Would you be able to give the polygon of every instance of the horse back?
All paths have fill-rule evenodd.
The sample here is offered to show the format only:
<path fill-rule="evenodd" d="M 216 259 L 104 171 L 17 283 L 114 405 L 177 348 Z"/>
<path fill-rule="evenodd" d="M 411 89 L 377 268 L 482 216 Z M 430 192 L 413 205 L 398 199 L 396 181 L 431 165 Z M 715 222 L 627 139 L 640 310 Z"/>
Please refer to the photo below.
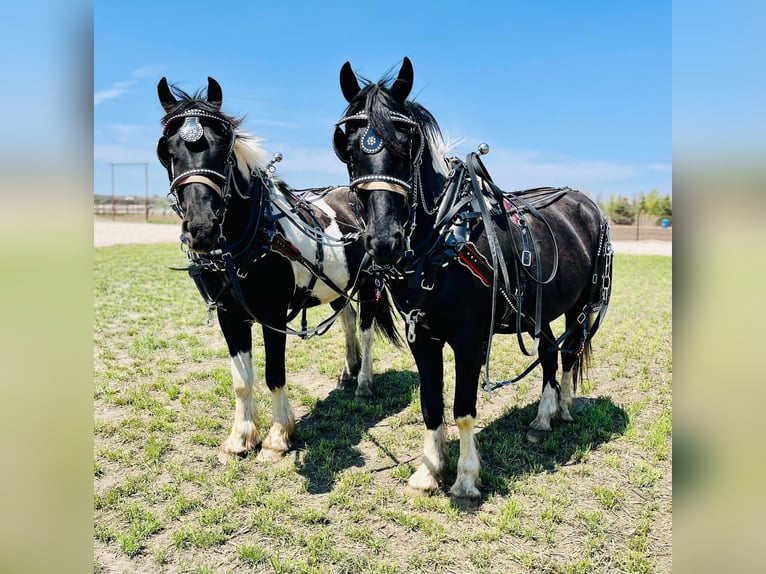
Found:
<path fill-rule="evenodd" d="M 567 190 L 551 201 L 542 201 L 528 208 L 511 209 L 502 234 L 503 254 L 509 267 L 515 262 L 521 275 L 528 273 L 545 283 L 542 288 L 543 302 L 543 314 L 547 320 L 552 320 L 581 302 L 590 292 L 602 235 L 603 215 L 598 206 L 585 194 L 572 190 Z M 535 280 L 525 280 L 527 301 L 535 301 Z M 528 265 L 523 265 L 523 251 L 529 251 Z"/>

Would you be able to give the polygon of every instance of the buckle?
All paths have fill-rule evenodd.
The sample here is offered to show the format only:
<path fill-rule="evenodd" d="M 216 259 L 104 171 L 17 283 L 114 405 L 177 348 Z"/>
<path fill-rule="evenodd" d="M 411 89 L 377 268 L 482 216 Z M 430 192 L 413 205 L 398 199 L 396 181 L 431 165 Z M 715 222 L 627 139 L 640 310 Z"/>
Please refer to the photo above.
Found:
<path fill-rule="evenodd" d="M 521 261 L 523 266 L 528 267 L 531 265 L 531 253 L 529 250 L 525 250 L 522 252 Z"/>

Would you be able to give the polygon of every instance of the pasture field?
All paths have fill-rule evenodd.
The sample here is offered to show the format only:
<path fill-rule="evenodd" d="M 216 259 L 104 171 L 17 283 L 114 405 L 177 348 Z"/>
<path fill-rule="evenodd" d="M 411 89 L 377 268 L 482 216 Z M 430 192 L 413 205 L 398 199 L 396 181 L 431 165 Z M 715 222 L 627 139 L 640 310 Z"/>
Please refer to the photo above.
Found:
<path fill-rule="evenodd" d="M 415 367 L 409 350 L 376 340 L 373 401 L 355 402 L 352 390 L 335 388 L 343 363 L 343 336 L 338 324 L 324 336 L 306 340 L 288 338 L 288 390 L 299 423 L 293 449 L 279 462 L 256 461 L 256 453 L 222 466 L 217 459 L 218 446 L 227 436 L 233 416 L 233 395 L 227 351 L 218 325 L 208 326 L 202 301 L 186 273 L 167 269 L 186 262 L 177 245 L 121 245 L 94 250 L 94 571 L 100 573 L 340 573 L 500 573 L 671 572 L 672 536 L 671 449 L 672 407 L 672 258 L 657 256 L 615 255 L 612 301 L 606 321 L 593 343 L 592 366 L 575 399 L 574 423 L 559 424 L 541 444 L 530 444 L 523 436 L 535 414 L 542 380 L 539 367 L 517 385 L 479 395 L 477 441 L 482 460 L 482 498 L 476 509 L 453 506 L 447 493 L 456 473 L 458 441 L 452 418 L 453 356 L 445 351 L 445 394 L 451 459 L 442 491 L 430 496 L 414 496 L 405 487 L 420 458 L 423 432 Z M 518 349 L 515 336 L 495 336 L 490 366 L 492 380 L 506 380 L 530 362 Z M 261 331 L 256 327 L 254 353 L 261 427 L 267 430 L 271 411 L 269 394 L 262 377 L 263 355 L 257 351 Z M 328 306 L 308 314 L 313 325 L 330 314 Z"/>

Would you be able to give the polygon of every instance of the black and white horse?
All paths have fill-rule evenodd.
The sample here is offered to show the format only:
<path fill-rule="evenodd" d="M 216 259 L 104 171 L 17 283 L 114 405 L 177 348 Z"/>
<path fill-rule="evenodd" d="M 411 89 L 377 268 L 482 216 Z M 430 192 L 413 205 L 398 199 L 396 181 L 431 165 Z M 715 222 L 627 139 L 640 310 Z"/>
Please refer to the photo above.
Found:
<path fill-rule="evenodd" d="M 310 334 L 305 327 L 305 308 L 328 302 L 336 312 L 316 330 L 323 332 L 338 315 L 346 336 L 346 358 L 342 379 L 357 381 L 356 396 L 371 397 L 373 326 L 393 340 L 397 337 L 387 296 L 372 285 L 372 280 L 358 280 L 367 260 L 359 235 L 357 220 L 347 187 L 297 192 L 270 174 L 266 156 L 255 139 L 238 129 L 242 121 L 221 113 L 222 93 L 220 85 L 209 77 L 206 98 L 199 92 L 191 96 L 162 79 L 158 85 L 159 100 L 166 113 L 162 120 L 164 130 L 157 147 L 158 157 L 169 173 L 171 204 L 182 219 L 182 240 L 188 248 L 189 263 L 188 270 L 211 312 L 215 311 L 229 350 L 235 395 L 235 411 L 232 431 L 220 448 L 225 455 L 245 453 L 256 447 L 259 438 L 254 391 L 255 374 L 252 363 L 252 323 L 261 323 L 265 354 L 265 380 L 272 394 L 273 420 L 259 456 L 266 458 L 281 455 L 289 449 L 296 421 L 286 393 L 285 351 L 288 322 L 303 310 L 304 325 L 299 334 Z M 360 303 L 361 347 L 357 333 L 357 312 L 349 302 L 353 295 Z"/>
<path fill-rule="evenodd" d="M 611 289 L 611 248 L 607 221 L 596 204 L 583 194 L 569 189 L 542 188 L 507 194 L 494 185 L 478 154 L 469 154 L 465 161 L 449 157 L 438 126 L 432 115 L 422 106 L 407 99 L 413 84 L 413 68 L 406 57 L 396 77 L 360 84 L 348 61 L 341 69 L 340 85 L 348 106 L 334 133 L 335 153 L 347 164 L 351 186 L 361 200 L 366 227 L 364 244 L 389 288 L 391 297 L 405 319 L 408 340 L 420 377 L 421 406 L 426 428 L 422 463 L 409 480 L 410 487 L 424 491 L 434 490 L 445 467 L 445 444 L 442 353 L 445 342 L 453 349 L 455 360 L 454 416 L 461 445 L 456 479 L 450 491 L 457 498 L 479 498 L 479 458 L 474 439 L 478 383 L 483 365 L 487 365 L 493 333 L 516 333 L 523 352 L 537 354 L 543 370 L 542 397 L 531 429 L 550 431 L 553 417 L 571 422 L 572 394 L 590 351 L 590 341 L 605 313 Z M 563 336 L 555 338 L 549 323 L 563 314 L 567 320 Z M 535 337 L 531 352 L 527 352 L 524 340 L 528 333 Z M 563 371 L 560 382 L 555 378 L 561 350 Z"/>

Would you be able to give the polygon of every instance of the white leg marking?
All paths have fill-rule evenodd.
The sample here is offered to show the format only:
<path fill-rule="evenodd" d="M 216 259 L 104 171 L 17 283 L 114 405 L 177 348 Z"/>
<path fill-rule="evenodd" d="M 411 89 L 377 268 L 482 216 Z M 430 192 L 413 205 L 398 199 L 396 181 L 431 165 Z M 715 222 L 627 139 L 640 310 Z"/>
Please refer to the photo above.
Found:
<path fill-rule="evenodd" d="M 559 415 L 562 421 L 572 422 L 574 420 L 570 412 L 572 404 L 573 371 L 573 369 L 567 371 L 563 371 L 560 385 L 561 391 L 559 403 Z"/>
<path fill-rule="evenodd" d="M 362 348 L 361 365 L 360 371 L 358 377 L 358 385 L 355 393 L 357 397 L 363 397 L 367 398 L 372 397 L 372 364 L 373 360 L 372 355 L 372 349 L 374 338 L 374 323 L 367 329 L 361 331 L 361 344 Z"/>
<path fill-rule="evenodd" d="M 352 305 L 348 304 L 340 315 L 341 325 L 345 335 L 346 355 L 344 369 L 339 382 L 341 384 L 347 384 L 352 382 L 357 378 L 357 374 L 359 370 L 360 359 L 359 342 L 357 338 L 357 334 L 356 312 Z"/>
<path fill-rule="evenodd" d="M 444 468 L 446 459 L 446 446 L 444 426 L 442 423 L 436 430 L 425 429 L 423 449 L 423 455 L 421 464 L 417 470 L 410 478 L 408 483 L 411 488 L 421 491 L 433 491 L 438 489 L 438 480 Z"/>
<path fill-rule="evenodd" d="M 558 405 L 556 390 L 550 385 L 546 384 L 543 391 L 539 404 L 537 417 L 532 422 L 529 426 L 533 429 L 544 431 L 551 431 L 550 418 L 556 415 Z"/>
<path fill-rule="evenodd" d="M 286 387 L 275 388 L 272 392 L 272 424 L 269 433 L 262 443 L 262 448 L 259 458 L 265 458 L 267 459 L 278 458 L 285 454 L 289 449 L 291 444 L 291 438 L 295 428 L 295 421 L 292 409 L 287 399 Z"/>
<path fill-rule="evenodd" d="M 450 490 L 451 495 L 457 498 L 480 498 L 478 487 L 480 483 L 479 475 L 480 467 L 480 460 L 476 446 L 474 432 L 475 418 L 470 416 L 456 418 L 456 423 L 459 431 L 460 449 L 456 480 Z"/>
<path fill-rule="evenodd" d="M 227 454 L 240 454 L 254 448 L 257 442 L 258 436 L 256 405 L 253 393 L 254 379 L 251 352 L 241 352 L 231 358 L 231 368 L 235 398 L 235 408 L 234 421 L 230 435 L 222 445 L 221 450 Z"/>

